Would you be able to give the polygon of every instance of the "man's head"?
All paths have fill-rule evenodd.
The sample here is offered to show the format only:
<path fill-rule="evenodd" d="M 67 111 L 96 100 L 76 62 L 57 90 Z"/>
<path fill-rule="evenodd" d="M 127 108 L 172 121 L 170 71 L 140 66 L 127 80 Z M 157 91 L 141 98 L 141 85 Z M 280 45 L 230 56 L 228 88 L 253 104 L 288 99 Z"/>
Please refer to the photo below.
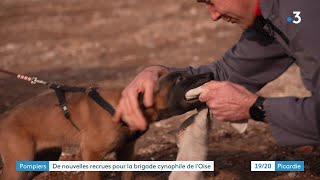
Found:
<path fill-rule="evenodd" d="M 246 29 L 252 25 L 256 17 L 256 14 L 255 14 L 257 6 L 259 2 L 259 0 L 197 0 L 198 2 L 202 2 L 208 4 L 209 8 L 210 15 L 212 20 L 215 21 L 222 19 L 228 22 L 235 23 L 239 25 L 242 29 Z"/>

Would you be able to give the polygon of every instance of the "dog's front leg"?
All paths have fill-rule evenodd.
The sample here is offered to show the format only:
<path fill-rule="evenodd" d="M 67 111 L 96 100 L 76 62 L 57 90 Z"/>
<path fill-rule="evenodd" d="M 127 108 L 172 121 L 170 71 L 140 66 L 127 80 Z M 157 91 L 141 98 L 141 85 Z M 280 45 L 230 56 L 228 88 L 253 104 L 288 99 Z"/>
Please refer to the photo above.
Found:
<path fill-rule="evenodd" d="M 134 155 L 134 150 L 135 140 L 134 142 L 130 142 L 124 145 L 117 150 L 116 153 L 117 160 L 122 161 L 127 161 L 134 160 L 135 156 Z M 134 180 L 135 178 L 134 173 L 131 171 L 123 171 L 121 176 L 121 180 Z"/>
<path fill-rule="evenodd" d="M 91 150 L 85 149 L 81 149 L 81 159 L 84 161 L 98 161 L 102 160 L 105 154 L 105 151 L 99 151 L 99 152 Z M 83 180 L 97 180 L 101 179 L 101 173 L 98 171 L 85 171 L 84 173 Z"/>
<path fill-rule="evenodd" d="M 35 145 L 30 136 L 26 136 L 25 134 L 12 131 L 6 132 L 4 131 L 0 133 L 1 134 L 0 139 L 0 145 L 1 157 L 4 165 L 2 173 L 0 177 L 0 180 L 25 180 L 28 173 L 29 172 L 17 172 L 16 169 L 16 162 L 17 160 L 24 161 L 32 161 L 34 158 L 35 149 Z"/>

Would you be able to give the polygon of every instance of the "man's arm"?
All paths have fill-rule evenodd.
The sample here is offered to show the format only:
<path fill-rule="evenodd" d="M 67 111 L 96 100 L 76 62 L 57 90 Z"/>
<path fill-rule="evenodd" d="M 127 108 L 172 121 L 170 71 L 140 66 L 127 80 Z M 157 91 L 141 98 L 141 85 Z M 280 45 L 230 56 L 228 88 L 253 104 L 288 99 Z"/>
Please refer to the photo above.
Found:
<path fill-rule="evenodd" d="M 281 45 L 276 42 L 272 37 L 269 37 L 253 29 L 248 29 L 243 34 L 238 43 L 223 56 L 223 58 L 210 64 L 204 65 L 197 68 L 188 67 L 184 68 L 170 68 L 172 72 L 177 70 L 182 71 L 187 71 L 192 74 L 199 74 L 207 72 L 213 72 L 217 81 L 230 81 L 244 86 L 251 91 L 255 92 L 261 89 L 265 85 L 280 76 L 292 63 L 291 61 L 285 53 Z"/>
<path fill-rule="evenodd" d="M 279 76 L 293 63 L 289 57 L 284 52 L 283 48 L 275 41 L 270 38 L 265 39 L 263 35 L 253 30 L 247 30 L 240 39 L 239 43 L 226 53 L 222 59 L 213 63 L 195 68 L 190 67 L 182 69 L 178 69 L 172 68 L 172 70 L 185 70 L 193 74 L 197 74 L 207 72 L 213 72 L 217 81 L 228 81 L 242 85 L 252 92 L 258 91 L 265 85 Z M 291 97 L 269 98 L 264 102 L 267 120 L 270 124 L 274 136 L 278 143 L 285 145 L 292 144 L 316 144 L 320 142 L 319 131 L 319 124 L 317 121 L 320 117 L 319 95 L 314 94 L 313 96 L 304 98 Z M 315 73 L 314 77 L 320 79 L 320 75 Z"/>
<path fill-rule="evenodd" d="M 319 101 L 316 100 L 318 96 L 314 95 L 313 96 L 304 98 L 290 97 L 271 98 L 267 98 L 264 103 L 267 116 L 267 120 L 272 128 L 272 135 L 276 138 L 277 142 L 286 145 L 290 145 L 319 144 L 320 140 L 319 133 L 319 114 L 320 110 Z"/>

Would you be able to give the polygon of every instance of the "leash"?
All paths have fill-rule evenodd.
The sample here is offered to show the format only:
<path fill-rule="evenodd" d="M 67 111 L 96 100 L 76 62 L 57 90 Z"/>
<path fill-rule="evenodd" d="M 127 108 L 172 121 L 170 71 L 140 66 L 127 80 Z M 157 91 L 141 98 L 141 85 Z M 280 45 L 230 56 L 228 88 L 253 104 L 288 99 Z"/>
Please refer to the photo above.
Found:
<path fill-rule="evenodd" d="M 30 82 L 32 85 L 39 84 L 45 85 L 49 88 L 54 90 L 59 102 L 59 104 L 64 115 L 72 125 L 75 128 L 79 131 L 81 131 L 73 121 L 67 105 L 67 101 L 66 98 L 65 93 L 70 92 L 76 92 L 87 93 L 88 96 L 95 102 L 105 110 L 111 114 L 112 116 L 115 114 L 115 110 L 112 105 L 108 102 L 104 100 L 98 92 L 96 87 L 90 87 L 90 91 L 88 93 L 86 88 L 84 87 L 78 87 L 62 85 L 59 85 L 55 83 L 42 80 L 40 80 L 36 77 L 31 77 L 24 75 L 5 70 L 0 68 L 0 72 L 16 77 L 18 79 Z M 147 131 L 135 131 L 133 135 L 130 140 L 132 140 L 136 139 L 145 133 Z M 125 121 L 121 120 L 120 122 L 122 126 L 124 126 L 128 127 L 128 125 Z"/>
<path fill-rule="evenodd" d="M 80 130 L 76 125 L 71 118 L 71 116 L 68 109 L 65 93 L 68 92 L 85 92 L 86 90 L 85 88 L 81 87 L 61 86 L 56 84 L 52 82 L 48 82 L 43 80 L 41 80 L 36 77 L 31 77 L 26 75 L 20 74 L 5 70 L 0 68 L 0 72 L 16 77 L 18 79 L 30 82 L 32 85 L 39 84 L 47 86 L 49 88 L 54 90 L 56 95 L 58 99 L 59 105 L 64 115 L 72 125 L 75 129 L 76 128 L 79 132 Z"/>
<path fill-rule="evenodd" d="M 19 74 L 9 71 L 5 70 L 0 68 L 0 72 L 7 74 L 11 76 L 13 76 L 17 78 L 18 79 L 30 82 L 32 84 L 37 84 L 37 83 L 39 84 L 48 85 L 49 83 L 42 80 L 40 80 L 36 77 L 30 77 L 25 75 Z"/>

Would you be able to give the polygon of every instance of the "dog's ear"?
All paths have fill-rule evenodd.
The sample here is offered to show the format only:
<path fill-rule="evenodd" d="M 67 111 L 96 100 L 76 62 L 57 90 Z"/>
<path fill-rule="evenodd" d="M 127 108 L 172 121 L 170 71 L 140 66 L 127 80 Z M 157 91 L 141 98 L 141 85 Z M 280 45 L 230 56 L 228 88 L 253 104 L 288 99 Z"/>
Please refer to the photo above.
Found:
<path fill-rule="evenodd" d="M 168 91 L 169 88 L 168 87 L 167 81 L 164 81 L 163 79 L 165 74 L 164 74 L 157 80 L 153 93 L 154 103 L 152 107 L 149 108 L 154 108 L 155 110 L 164 108 L 166 102 L 165 102 L 167 98 L 166 98 L 169 92 Z M 144 93 L 139 93 L 138 98 L 139 103 L 140 107 L 146 108 L 144 107 L 143 101 Z"/>
<path fill-rule="evenodd" d="M 138 100 L 139 98 L 139 105 L 142 110 L 143 113 L 148 123 L 148 124 L 157 120 L 158 116 L 159 108 L 161 108 L 164 104 L 164 98 L 161 98 L 161 94 L 160 96 L 161 91 L 158 91 L 158 93 L 155 93 L 154 96 L 154 102 L 153 106 L 149 107 L 145 107 L 143 103 L 143 98 L 144 94 L 143 93 L 139 93 Z"/>
<path fill-rule="evenodd" d="M 158 81 L 157 79 L 156 85 L 154 91 L 154 93 L 156 93 L 160 91 L 162 84 L 161 86 L 161 82 L 164 80 L 162 80 L 164 75 L 168 74 L 170 72 L 162 71 L 160 73 L 159 71 L 158 77 Z"/>
<path fill-rule="evenodd" d="M 154 91 L 153 98 L 154 96 L 154 108 L 157 110 L 166 108 L 166 106 L 168 98 L 170 87 L 172 87 L 172 85 L 173 81 L 171 81 L 167 78 L 170 76 L 165 76 L 169 73 L 162 73 L 161 77 L 160 77 L 156 83 L 156 85 Z"/>
<path fill-rule="evenodd" d="M 154 93 L 154 105 L 155 109 L 159 110 L 160 109 L 164 109 L 165 107 L 166 102 L 167 98 L 166 97 L 168 92 L 167 91 L 169 90 L 165 89 L 161 89 Z"/>
<path fill-rule="evenodd" d="M 161 88 L 163 85 L 161 79 L 162 78 L 159 78 L 156 83 L 153 94 L 154 102 L 157 102 L 158 98 L 157 100 L 158 95 L 161 93 L 162 88 Z"/>

